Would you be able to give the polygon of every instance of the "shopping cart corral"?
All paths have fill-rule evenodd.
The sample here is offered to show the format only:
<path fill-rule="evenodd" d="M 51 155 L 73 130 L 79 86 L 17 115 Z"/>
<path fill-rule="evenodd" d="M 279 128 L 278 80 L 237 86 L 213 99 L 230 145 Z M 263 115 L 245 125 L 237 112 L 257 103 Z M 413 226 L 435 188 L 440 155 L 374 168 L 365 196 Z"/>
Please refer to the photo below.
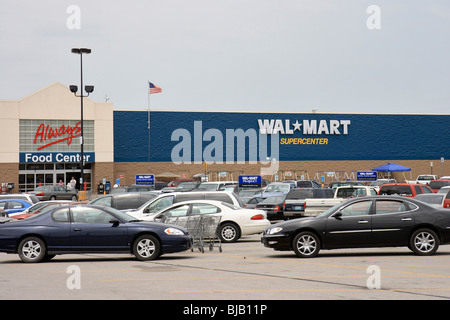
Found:
<path fill-rule="evenodd" d="M 215 246 L 222 252 L 222 248 L 220 239 L 217 234 L 217 230 L 222 216 L 207 214 L 209 215 L 197 215 L 174 217 L 166 217 L 162 222 L 169 224 L 177 225 L 185 228 L 192 237 L 192 243 L 191 250 L 193 251 L 195 247 L 199 249 L 200 252 L 204 253 L 204 249 L 207 245 L 212 252 Z"/>

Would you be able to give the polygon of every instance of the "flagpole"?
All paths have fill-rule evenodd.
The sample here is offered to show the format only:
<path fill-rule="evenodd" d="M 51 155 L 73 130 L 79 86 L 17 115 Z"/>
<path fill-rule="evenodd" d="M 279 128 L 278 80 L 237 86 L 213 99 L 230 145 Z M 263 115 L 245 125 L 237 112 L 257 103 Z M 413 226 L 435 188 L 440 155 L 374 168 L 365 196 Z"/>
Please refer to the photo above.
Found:
<path fill-rule="evenodd" d="M 149 165 L 148 163 L 148 168 L 150 171 L 150 81 L 148 81 L 148 87 L 147 85 L 148 95 L 148 130 L 148 159 Z"/>

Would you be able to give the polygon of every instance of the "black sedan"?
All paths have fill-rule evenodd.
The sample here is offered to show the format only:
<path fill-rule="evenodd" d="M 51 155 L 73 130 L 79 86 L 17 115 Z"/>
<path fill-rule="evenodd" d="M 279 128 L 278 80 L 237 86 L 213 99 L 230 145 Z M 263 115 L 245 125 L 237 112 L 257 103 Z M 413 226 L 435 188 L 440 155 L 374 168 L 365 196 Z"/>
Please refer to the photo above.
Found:
<path fill-rule="evenodd" d="M 47 260 L 58 254 L 79 253 L 127 253 L 134 254 L 137 259 L 143 261 L 157 259 L 161 254 L 179 252 L 189 249 L 191 245 L 191 237 L 184 228 L 165 224 L 139 221 L 132 217 L 113 208 L 90 205 L 61 206 L 53 210 L 35 215 L 24 220 L 8 221 L 0 223 L 0 252 L 17 253 L 23 262 L 39 262 L 45 259 Z"/>
<path fill-rule="evenodd" d="M 328 210 L 313 218 L 303 218 L 277 223 L 266 229 L 261 240 L 265 246 L 277 250 L 293 250 L 298 257 L 315 257 L 321 249 L 408 246 L 417 255 L 430 255 L 436 252 L 440 244 L 446 244 L 450 242 L 450 210 L 434 208 L 422 202 L 409 198 L 397 196 L 372 196 L 348 200 Z"/>

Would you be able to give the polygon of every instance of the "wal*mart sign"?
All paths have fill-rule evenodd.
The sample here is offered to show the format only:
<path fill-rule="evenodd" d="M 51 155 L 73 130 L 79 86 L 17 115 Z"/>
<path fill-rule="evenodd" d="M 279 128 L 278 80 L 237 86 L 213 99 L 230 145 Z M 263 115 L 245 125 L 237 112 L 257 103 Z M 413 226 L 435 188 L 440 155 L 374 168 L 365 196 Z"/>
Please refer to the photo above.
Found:
<path fill-rule="evenodd" d="M 33 153 L 21 152 L 19 158 L 19 162 L 22 163 L 77 163 L 81 162 L 81 157 L 80 153 L 72 152 L 61 152 L 39 153 Z M 91 163 L 95 162 L 95 153 L 91 152 L 83 153 L 84 163 Z"/>

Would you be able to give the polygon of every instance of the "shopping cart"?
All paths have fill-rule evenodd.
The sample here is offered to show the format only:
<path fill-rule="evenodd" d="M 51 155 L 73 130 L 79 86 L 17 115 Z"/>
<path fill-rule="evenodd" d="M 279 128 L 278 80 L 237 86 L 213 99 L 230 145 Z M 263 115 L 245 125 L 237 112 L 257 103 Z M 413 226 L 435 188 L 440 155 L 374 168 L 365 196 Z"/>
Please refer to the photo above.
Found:
<path fill-rule="evenodd" d="M 208 245 L 210 251 L 213 251 L 214 247 L 218 247 L 220 252 L 222 252 L 221 242 L 217 234 L 218 225 L 219 225 L 221 218 L 220 216 L 210 215 L 202 215 L 200 222 L 200 233 L 199 237 L 201 252 L 204 252 L 204 246 Z"/>
<path fill-rule="evenodd" d="M 204 247 L 208 245 L 211 252 L 214 248 L 214 247 L 218 247 L 220 252 L 222 252 L 221 242 L 217 235 L 217 228 L 220 222 L 221 218 L 220 216 L 206 215 L 190 215 L 192 216 L 172 217 L 166 217 L 162 222 L 179 226 L 184 227 L 192 237 L 191 250 L 192 252 L 196 246 L 200 252 L 204 253 Z"/>

